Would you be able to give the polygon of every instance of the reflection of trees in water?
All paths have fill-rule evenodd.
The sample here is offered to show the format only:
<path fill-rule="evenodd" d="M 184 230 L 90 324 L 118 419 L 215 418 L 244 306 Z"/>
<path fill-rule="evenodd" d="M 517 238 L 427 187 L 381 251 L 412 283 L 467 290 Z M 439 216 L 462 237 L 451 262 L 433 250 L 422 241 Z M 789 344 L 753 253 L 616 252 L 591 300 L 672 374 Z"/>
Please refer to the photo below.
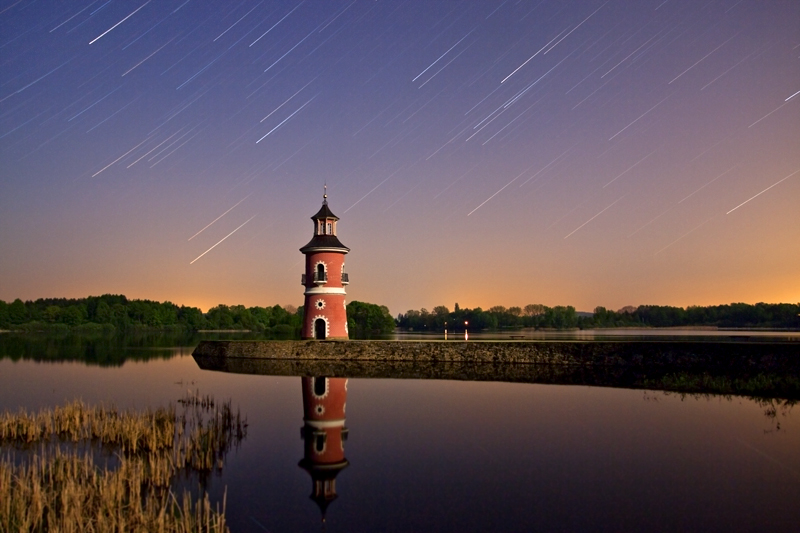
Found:
<path fill-rule="evenodd" d="M 90 365 L 109 366 L 120 366 L 127 361 L 143 361 L 169 359 L 181 353 L 176 347 L 185 347 L 183 353 L 187 354 L 202 340 L 263 340 L 274 339 L 279 340 L 293 338 L 289 336 L 237 333 L 206 333 L 202 334 L 184 331 L 151 331 L 128 335 L 111 333 L 77 334 L 30 333 L 26 334 L 8 333 L 0 334 L 0 359 L 23 360 L 31 360 L 43 362 L 72 361 L 83 362 Z"/>
<path fill-rule="evenodd" d="M 781 431 L 781 417 L 788 418 L 790 412 L 797 403 L 797 400 L 763 399 L 765 398 L 751 398 L 763 408 L 765 417 L 773 421 L 774 423 L 774 431 Z M 765 430 L 765 432 L 771 432 L 772 430 Z"/>
<path fill-rule="evenodd" d="M 768 421 L 770 421 L 771 428 L 763 431 L 769 433 L 781 431 L 781 420 L 789 418 L 793 409 L 798 403 L 798 399 L 791 399 L 771 398 L 748 396 L 735 396 L 727 394 L 697 393 L 666 391 L 645 391 L 643 398 L 646 401 L 658 402 L 660 394 L 666 397 L 676 396 L 682 401 L 688 398 L 698 401 L 725 400 L 729 402 L 742 399 L 749 400 L 763 409 L 763 414 Z"/>
<path fill-rule="evenodd" d="M 110 366 L 120 366 L 127 360 L 142 361 L 161 359 L 168 359 L 176 355 L 175 346 L 190 346 L 191 337 L 178 335 L 153 335 L 131 336 L 101 335 L 92 336 L 70 335 L 63 336 L 28 334 L 24 335 L 4 334 L 0 336 L 0 359 L 45 361 L 80 361 L 91 365 Z"/>
<path fill-rule="evenodd" d="M 767 372 L 753 373 L 740 371 L 728 373 L 719 371 L 715 373 L 703 372 L 689 372 L 671 371 L 659 375 L 654 372 L 647 374 L 639 380 L 638 386 L 650 389 L 658 389 L 686 394 L 708 394 L 720 396 L 741 396 L 753 399 L 774 398 L 780 401 L 787 401 L 796 402 L 800 393 L 800 379 L 797 375 L 797 370 L 791 370 L 783 372 Z"/>

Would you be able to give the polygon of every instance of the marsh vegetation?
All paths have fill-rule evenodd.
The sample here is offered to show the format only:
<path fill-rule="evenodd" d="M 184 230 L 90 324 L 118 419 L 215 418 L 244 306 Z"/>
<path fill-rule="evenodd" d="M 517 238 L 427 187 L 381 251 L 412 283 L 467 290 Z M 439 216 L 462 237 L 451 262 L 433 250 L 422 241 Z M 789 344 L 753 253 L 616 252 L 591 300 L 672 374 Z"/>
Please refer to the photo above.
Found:
<path fill-rule="evenodd" d="M 221 471 L 226 454 L 247 436 L 247 422 L 228 402 L 218 403 L 211 397 L 191 394 L 179 400 L 180 409 L 173 406 L 143 411 L 120 411 L 113 407 L 91 406 L 79 401 L 36 412 L 4 412 L 0 417 L 0 531 L 62 531 L 221 532 L 228 531 L 225 519 L 226 500 L 212 504 L 204 487 L 210 473 Z"/>

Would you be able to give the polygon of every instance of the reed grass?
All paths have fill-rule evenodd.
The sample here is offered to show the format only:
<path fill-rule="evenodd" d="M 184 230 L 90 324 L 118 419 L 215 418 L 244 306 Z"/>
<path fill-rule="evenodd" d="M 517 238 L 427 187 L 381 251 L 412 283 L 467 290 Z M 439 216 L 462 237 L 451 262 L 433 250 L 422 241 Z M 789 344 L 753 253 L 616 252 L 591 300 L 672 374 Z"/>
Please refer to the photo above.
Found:
<path fill-rule="evenodd" d="M 178 402 L 184 407 L 180 414 L 173 407 L 137 412 L 89 406 L 79 401 L 33 413 L 22 410 L 15 414 L 4 412 L 0 417 L 0 445 L 5 452 L 0 461 L 0 531 L 114 532 L 227 532 L 224 496 L 221 508 L 212 505 L 205 489 L 195 498 L 185 489 L 179 497 L 175 494 L 179 474 L 205 473 L 222 468 L 226 453 L 246 438 L 247 424 L 238 411 L 234 413 L 228 401 L 217 405 L 210 396 L 190 395 Z M 98 447 L 111 456 L 113 465 L 99 465 L 93 453 Z"/>

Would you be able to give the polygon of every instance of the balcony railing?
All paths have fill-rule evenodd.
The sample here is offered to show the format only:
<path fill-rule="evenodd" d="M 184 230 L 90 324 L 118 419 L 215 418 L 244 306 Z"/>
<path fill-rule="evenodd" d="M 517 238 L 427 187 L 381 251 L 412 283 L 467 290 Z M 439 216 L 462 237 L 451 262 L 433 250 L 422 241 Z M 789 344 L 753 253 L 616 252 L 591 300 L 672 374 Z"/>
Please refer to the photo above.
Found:
<path fill-rule="evenodd" d="M 312 277 L 312 283 L 323 284 L 328 282 L 327 272 L 319 273 L 320 272 L 315 272 Z M 345 285 L 349 284 L 349 273 L 341 273 L 341 283 Z M 301 285 L 306 285 L 307 281 L 307 274 L 301 274 Z"/>
<path fill-rule="evenodd" d="M 312 276 L 312 282 L 318 284 L 322 284 L 327 283 L 328 280 L 327 276 L 327 272 L 315 272 Z M 301 284 L 306 286 L 307 280 L 307 274 L 301 274 Z"/>

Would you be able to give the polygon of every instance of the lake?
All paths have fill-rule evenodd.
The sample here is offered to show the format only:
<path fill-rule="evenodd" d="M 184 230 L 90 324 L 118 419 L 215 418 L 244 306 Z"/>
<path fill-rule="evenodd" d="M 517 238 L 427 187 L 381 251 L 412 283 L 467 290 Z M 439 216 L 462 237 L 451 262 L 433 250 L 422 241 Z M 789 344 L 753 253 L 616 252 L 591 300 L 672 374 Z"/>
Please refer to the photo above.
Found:
<path fill-rule="evenodd" d="M 0 409 L 51 407 L 78 398 L 90 403 L 140 408 L 174 404 L 189 391 L 231 401 L 248 419 L 248 434 L 241 446 L 228 454 L 222 471 L 208 482 L 212 499 L 220 500 L 227 491 L 227 515 L 232 531 L 320 531 L 323 507 L 328 531 L 796 531 L 800 519 L 800 425 L 796 405 L 784 401 L 609 388 L 490 382 L 384 379 L 308 379 L 304 389 L 303 378 L 234 374 L 201 370 L 190 355 L 196 339 L 95 340 L 27 338 L 0 334 Z M 798 336 L 780 334 L 791 343 Z M 313 479 L 319 482 L 315 499 Z"/>

